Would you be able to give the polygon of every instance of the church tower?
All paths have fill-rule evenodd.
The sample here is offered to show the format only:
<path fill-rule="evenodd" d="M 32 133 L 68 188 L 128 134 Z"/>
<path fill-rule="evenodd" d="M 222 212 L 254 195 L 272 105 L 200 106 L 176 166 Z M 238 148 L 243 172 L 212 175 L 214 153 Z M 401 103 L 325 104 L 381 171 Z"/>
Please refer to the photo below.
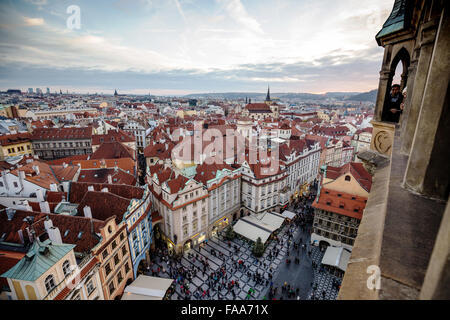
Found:
<path fill-rule="evenodd" d="M 270 96 L 270 88 L 268 85 L 268 89 L 265 102 L 268 106 L 269 105 L 272 103 Z"/>

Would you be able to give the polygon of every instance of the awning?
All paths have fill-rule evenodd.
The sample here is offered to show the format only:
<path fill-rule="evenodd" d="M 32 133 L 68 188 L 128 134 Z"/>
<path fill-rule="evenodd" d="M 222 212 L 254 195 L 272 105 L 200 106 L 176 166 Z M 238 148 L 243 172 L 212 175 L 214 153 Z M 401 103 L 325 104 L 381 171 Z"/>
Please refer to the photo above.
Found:
<path fill-rule="evenodd" d="M 259 237 L 260 237 L 263 244 L 267 241 L 271 234 L 269 230 L 261 228 L 261 227 L 256 224 L 252 223 L 249 221 L 245 221 L 243 217 L 242 219 L 238 220 L 236 224 L 233 227 L 234 232 L 252 241 L 256 242 L 258 238 Z"/>
<path fill-rule="evenodd" d="M 351 252 L 346 249 L 342 247 L 336 247 L 328 246 L 324 256 L 322 260 L 322 264 L 332 266 L 337 268 L 345 272 L 347 267 L 347 265 L 351 255 Z"/>
<path fill-rule="evenodd" d="M 256 218 L 260 220 L 262 224 L 269 225 L 272 231 L 272 232 L 280 228 L 286 219 L 281 215 L 275 212 L 267 212 L 256 216 Z"/>
<path fill-rule="evenodd" d="M 170 279 L 155 277 L 148 276 L 144 275 L 139 275 L 136 280 L 125 288 L 122 300 L 162 300 L 174 280 Z"/>
<path fill-rule="evenodd" d="M 286 218 L 291 220 L 292 219 L 296 216 L 296 214 L 287 210 L 285 210 L 281 215 Z"/>

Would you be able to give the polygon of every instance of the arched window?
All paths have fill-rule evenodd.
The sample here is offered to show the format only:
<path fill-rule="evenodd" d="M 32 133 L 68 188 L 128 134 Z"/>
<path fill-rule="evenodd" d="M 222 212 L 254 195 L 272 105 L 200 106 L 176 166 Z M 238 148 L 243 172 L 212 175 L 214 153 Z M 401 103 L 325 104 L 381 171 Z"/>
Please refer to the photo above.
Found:
<path fill-rule="evenodd" d="M 49 275 L 45 280 L 45 286 L 48 293 L 49 293 L 56 287 L 53 275 Z"/>
<path fill-rule="evenodd" d="M 64 276 L 68 276 L 66 275 L 70 274 L 70 263 L 67 259 L 63 264 L 62 267 L 64 275 Z"/>
<path fill-rule="evenodd" d="M 351 181 L 351 177 L 348 175 L 346 176 L 345 177 L 345 181 Z"/>

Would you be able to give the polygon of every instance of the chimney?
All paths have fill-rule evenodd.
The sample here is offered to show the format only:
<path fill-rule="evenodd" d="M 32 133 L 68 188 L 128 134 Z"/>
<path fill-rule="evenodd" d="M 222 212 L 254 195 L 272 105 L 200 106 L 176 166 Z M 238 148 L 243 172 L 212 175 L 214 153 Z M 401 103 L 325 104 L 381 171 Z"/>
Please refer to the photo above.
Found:
<path fill-rule="evenodd" d="M 40 175 L 40 171 L 39 166 L 35 165 L 36 166 L 32 166 L 33 170 L 35 171 L 36 175 Z"/>
<path fill-rule="evenodd" d="M 59 228 L 55 227 L 51 227 L 51 228 L 47 230 L 48 235 L 50 240 L 51 240 L 52 244 L 60 244 L 64 243 L 62 241 L 61 234 Z"/>
<path fill-rule="evenodd" d="M 108 188 L 104 188 L 100 191 L 103 192 L 108 193 L 109 191 L 109 189 Z"/>
<path fill-rule="evenodd" d="M 9 188 L 7 180 L 7 176 L 8 172 L 6 171 L 2 171 L 2 177 L 3 183 L 7 191 L 8 189 L 9 191 Z"/>
<path fill-rule="evenodd" d="M 18 233 L 21 243 L 24 244 L 23 230 L 19 229 L 21 230 L 18 230 Z"/>
<path fill-rule="evenodd" d="M 49 204 L 46 200 L 45 202 L 40 202 L 39 204 L 41 212 L 48 213 L 50 213 L 50 209 Z"/>
<path fill-rule="evenodd" d="M 110 175 L 108 175 L 108 184 L 112 184 L 113 183 L 112 180 L 112 176 Z"/>
<path fill-rule="evenodd" d="M 50 184 L 50 191 L 57 192 L 58 190 L 57 185 L 55 184 Z"/>
<path fill-rule="evenodd" d="M 44 200 L 44 195 L 42 189 L 38 189 L 36 190 L 37 202 L 43 202 Z"/>
<path fill-rule="evenodd" d="M 46 220 L 44 222 L 44 227 L 47 232 L 48 232 L 49 229 L 53 227 L 53 225 L 52 220 L 48 217 L 50 216 L 46 216 Z"/>
<path fill-rule="evenodd" d="M 88 186 L 88 191 L 94 191 L 94 187 L 92 186 Z"/>
<path fill-rule="evenodd" d="M 6 210 L 7 218 L 8 216 L 8 221 L 11 221 L 13 218 L 16 212 L 16 210 L 11 208 L 7 208 Z"/>
<path fill-rule="evenodd" d="M 90 206 L 85 206 L 83 209 L 84 215 L 85 217 L 93 219 L 92 218 L 92 214 Z"/>

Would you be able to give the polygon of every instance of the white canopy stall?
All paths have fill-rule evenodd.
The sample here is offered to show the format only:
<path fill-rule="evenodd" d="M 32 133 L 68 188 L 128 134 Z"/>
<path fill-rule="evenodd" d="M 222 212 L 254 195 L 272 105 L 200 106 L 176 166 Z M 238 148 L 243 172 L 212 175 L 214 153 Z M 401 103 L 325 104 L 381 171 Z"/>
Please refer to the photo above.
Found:
<path fill-rule="evenodd" d="M 285 218 L 290 219 L 288 220 L 292 220 L 296 215 L 296 214 L 287 210 L 285 210 L 281 215 Z"/>
<path fill-rule="evenodd" d="M 284 221 L 284 217 L 283 217 L 277 213 L 266 212 L 258 215 L 247 216 L 240 219 L 238 221 L 233 227 L 234 231 L 244 237 L 252 241 L 256 242 L 258 237 L 262 238 L 261 239 L 262 243 L 265 243 L 272 233 L 281 227 Z"/>
<path fill-rule="evenodd" d="M 322 260 L 322 264 L 325 265 L 332 267 L 335 269 L 341 270 L 337 273 L 344 275 L 342 274 L 346 271 L 347 265 L 351 255 L 351 252 L 346 249 L 347 248 L 339 247 L 335 247 L 329 246 L 326 250 L 325 254 Z"/>
<path fill-rule="evenodd" d="M 139 275 L 134 282 L 129 285 L 124 289 L 124 293 L 121 300 L 162 300 L 166 294 L 167 291 L 173 282 L 173 279 L 168 279 L 164 278 L 154 277 L 143 275 Z"/>

